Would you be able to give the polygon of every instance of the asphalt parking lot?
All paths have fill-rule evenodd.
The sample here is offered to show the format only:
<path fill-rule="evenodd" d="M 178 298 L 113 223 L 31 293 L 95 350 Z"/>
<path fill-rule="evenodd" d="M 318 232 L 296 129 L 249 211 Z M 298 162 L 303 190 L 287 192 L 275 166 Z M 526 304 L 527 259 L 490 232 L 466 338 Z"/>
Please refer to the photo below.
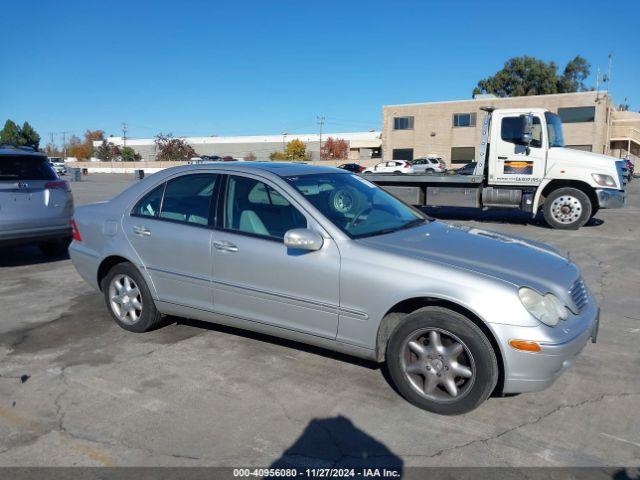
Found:
<path fill-rule="evenodd" d="M 516 213 L 431 210 L 433 216 L 548 242 L 565 251 L 581 266 L 588 285 L 601 302 L 601 327 L 598 344 L 589 344 L 574 366 L 546 391 L 489 400 L 477 410 L 459 417 L 442 417 L 419 410 L 405 401 L 389 386 L 377 365 L 304 345 L 185 319 L 148 334 L 127 333 L 112 322 L 100 295 L 82 281 L 67 258 L 47 260 L 34 248 L 1 249 L 0 261 L 0 465 L 175 465 L 266 466 L 283 464 L 325 466 L 363 464 L 407 466 L 638 466 L 640 457 L 640 180 L 630 184 L 628 208 L 599 212 L 591 223 L 576 232 L 555 231 Z M 77 205 L 108 199 L 136 180 L 131 176 L 93 174 L 72 185 Z"/>

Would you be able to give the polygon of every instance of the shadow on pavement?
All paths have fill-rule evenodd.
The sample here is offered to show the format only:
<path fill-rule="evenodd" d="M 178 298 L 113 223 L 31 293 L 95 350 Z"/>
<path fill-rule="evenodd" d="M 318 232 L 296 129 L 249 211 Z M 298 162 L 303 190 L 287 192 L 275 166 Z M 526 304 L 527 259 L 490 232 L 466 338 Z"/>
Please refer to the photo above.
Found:
<path fill-rule="evenodd" d="M 174 322 L 179 325 L 184 325 L 233 335 L 253 340 L 264 342 L 314 354 L 339 361 L 364 367 L 373 370 L 379 369 L 380 365 L 375 362 L 334 351 L 299 342 L 269 335 L 250 331 L 228 326 L 209 322 L 179 317 L 168 317 L 165 325 Z"/>
<path fill-rule="evenodd" d="M 36 246 L 26 245 L 24 246 L 13 246 L 0 248 L 0 267 L 10 267 L 34 265 L 55 262 L 69 259 L 68 253 L 56 256 L 47 256 Z"/>
<path fill-rule="evenodd" d="M 341 416 L 311 420 L 297 440 L 281 454 L 281 457 L 274 461 L 270 468 L 373 468 L 395 470 L 401 478 L 403 467 L 403 461 L 380 441 L 358 428 L 348 418 Z"/>

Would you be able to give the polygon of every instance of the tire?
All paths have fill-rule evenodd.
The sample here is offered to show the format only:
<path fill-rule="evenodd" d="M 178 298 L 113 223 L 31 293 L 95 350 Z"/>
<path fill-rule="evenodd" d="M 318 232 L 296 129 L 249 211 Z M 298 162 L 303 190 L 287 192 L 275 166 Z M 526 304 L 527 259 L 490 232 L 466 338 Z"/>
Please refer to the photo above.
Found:
<path fill-rule="evenodd" d="M 426 168 L 425 173 L 430 174 L 436 173 L 435 172 L 435 170 L 431 168 L 428 169 L 427 170 Z"/>
<path fill-rule="evenodd" d="M 491 343 L 479 327 L 466 317 L 458 313 L 442 307 L 424 307 L 406 316 L 393 332 L 387 345 L 386 355 L 387 367 L 393 383 L 404 398 L 421 409 L 444 415 L 456 415 L 468 412 L 476 408 L 488 398 L 497 384 L 499 372 L 497 359 Z M 432 336 L 435 332 L 441 341 L 437 342 Z"/>
<path fill-rule="evenodd" d="M 140 333 L 156 329 L 161 325 L 162 315 L 157 309 L 144 279 L 137 269 L 131 263 L 121 263 L 112 267 L 104 278 L 101 285 L 107 307 L 114 320 L 121 328 L 133 332 Z M 119 297 L 116 301 L 114 297 Z"/>
<path fill-rule="evenodd" d="M 576 230 L 583 226 L 591 218 L 592 206 L 591 201 L 587 195 L 582 191 L 578 189 L 570 187 L 564 187 L 553 191 L 549 194 L 545 200 L 543 210 L 545 220 L 550 227 L 557 229 L 572 230 Z"/>
<path fill-rule="evenodd" d="M 403 173 L 400 171 L 395 171 L 392 173 Z"/>
<path fill-rule="evenodd" d="M 58 240 L 54 240 L 41 243 L 38 246 L 44 255 L 48 257 L 57 257 L 62 256 L 67 254 L 69 245 L 72 239 L 60 239 Z"/>

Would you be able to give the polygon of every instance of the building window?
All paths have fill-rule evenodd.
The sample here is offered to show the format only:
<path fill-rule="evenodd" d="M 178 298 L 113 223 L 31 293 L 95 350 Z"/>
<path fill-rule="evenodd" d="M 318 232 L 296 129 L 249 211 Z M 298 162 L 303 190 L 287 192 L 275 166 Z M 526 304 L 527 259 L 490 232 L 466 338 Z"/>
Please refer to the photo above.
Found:
<path fill-rule="evenodd" d="M 558 113 L 563 123 L 576 123 L 593 122 L 595 118 L 595 106 L 587 106 L 585 107 L 578 107 L 558 108 Z"/>
<path fill-rule="evenodd" d="M 566 148 L 569 148 L 577 150 L 592 152 L 592 145 L 566 145 Z"/>
<path fill-rule="evenodd" d="M 453 113 L 453 127 L 472 127 L 476 125 L 476 113 Z"/>
<path fill-rule="evenodd" d="M 474 161 L 475 157 L 475 147 L 451 147 L 451 164 L 465 164 Z"/>
<path fill-rule="evenodd" d="M 412 130 L 414 127 L 414 116 L 409 116 L 407 117 L 394 117 L 394 130 Z"/>
<path fill-rule="evenodd" d="M 407 148 L 403 149 L 393 149 L 392 158 L 394 160 L 413 160 L 413 154 L 414 150 L 411 148 Z"/>

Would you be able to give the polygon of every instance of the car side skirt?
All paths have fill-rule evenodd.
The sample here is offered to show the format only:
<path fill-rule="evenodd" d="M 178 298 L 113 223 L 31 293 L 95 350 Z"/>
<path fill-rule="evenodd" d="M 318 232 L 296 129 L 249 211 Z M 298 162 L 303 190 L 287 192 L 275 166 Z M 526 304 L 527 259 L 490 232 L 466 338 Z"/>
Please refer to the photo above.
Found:
<path fill-rule="evenodd" d="M 285 339 L 299 342 L 365 359 L 376 361 L 376 356 L 374 350 L 338 341 L 333 338 L 322 337 L 259 322 L 238 317 L 222 314 L 212 311 L 199 309 L 156 300 L 156 306 L 162 314 L 189 318 L 242 329 Z"/>

